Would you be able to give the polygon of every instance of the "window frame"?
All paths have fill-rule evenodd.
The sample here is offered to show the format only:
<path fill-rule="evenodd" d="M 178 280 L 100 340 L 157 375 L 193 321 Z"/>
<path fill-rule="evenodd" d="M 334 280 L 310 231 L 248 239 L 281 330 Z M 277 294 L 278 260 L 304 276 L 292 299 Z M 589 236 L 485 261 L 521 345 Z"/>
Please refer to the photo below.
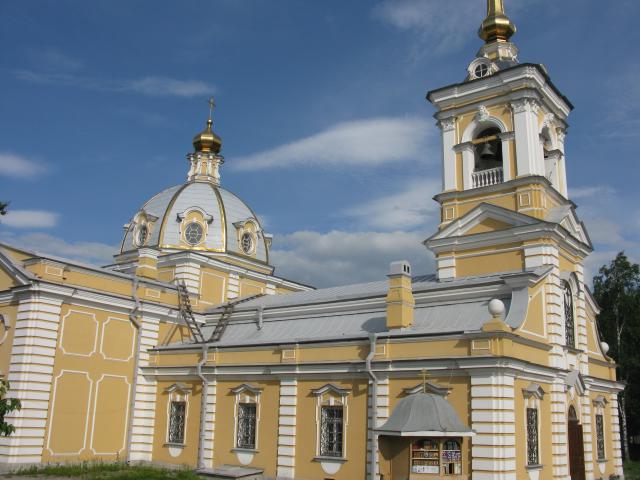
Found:
<path fill-rule="evenodd" d="M 257 445 L 257 402 L 241 402 L 238 403 L 238 407 L 235 444 L 237 449 L 255 450 Z M 247 430 L 240 427 L 244 419 L 252 423 L 248 425 L 249 429 L 249 440 L 253 440 L 246 443 L 241 443 L 242 430 Z M 253 410 L 252 414 L 248 415 L 243 412 L 251 407 Z"/>
<path fill-rule="evenodd" d="M 243 384 L 230 390 L 235 395 L 234 416 L 233 445 L 233 450 L 247 452 L 257 452 L 260 446 L 260 427 L 261 395 L 262 389 L 248 384 Z M 254 443 L 253 448 L 239 444 L 240 410 L 242 404 L 255 404 L 254 427 Z"/>
<path fill-rule="evenodd" d="M 344 422 L 344 405 L 320 405 L 320 438 L 319 453 L 321 457 L 344 458 L 344 437 L 345 433 Z M 325 448 L 325 442 L 322 440 L 329 434 L 333 437 L 334 449 Z M 340 412 L 340 416 L 331 418 L 324 412 Z M 325 433 L 325 429 L 330 430 L 330 432 Z M 339 430 L 335 427 L 339 423 Z M 330 426 L 333 428 L 328 428 Z"/>
<path fill-rule="evenodd" d="M 537 407 L 531 407 L 527 406 L 525 410 L 526 424 L 526 434 L 527 456 L 527 466 L 533 466 L 540 465 L 540 433 L 539 429 L 540 423 L 539 409 Z M 534 422 L 532 425 L 531 420 L 530 413 L 534 414 Z M 533 436 L 531 431 L 533 427 L 534 431 Z M 536 456 L 532 460 L 532 454 Z M 532 446 L 532 440 L 534 440 L 534 444 Z"/>
<path fill-rule="evenodd" d="M 315 460 L 325 462 L 343 462 L 347 461 L 348 444 L 348 437 L 349 411 L 348 398 L 350 390 L 341 388 L 333 384 L 327 384 L 322 387 L 311 391 L 317 398 L 316 411 L 316 455 Z M 334 455 L 327 456 L 323 454 L 321 443 L 322 427 L 322 406 L 327 406 L 331 407 L 336 406 L 342 407 L 342 451 L 340 456 Z"/>
<path fill-rule="evenodd" d="M 188 430 L 189 410 L 190 399 L 189 397 L 191 390 L 187 385 L 180 383 L 176 383 L 164 390 L 169 394 L 167 399 L 165 444 L 169 446 L 178 447 L 185 447 L 187 443 L 189 428 Z M 184 410 L 183 435 L 182 442 L 170 441 L 172 440 L 170 436 L 172 420 L 172 413 L 171 408 L 173 403 L 184 403 Z"/>
<path fill-rule="evenodd" d="M 576 323 L 574 295 L 572 286 L 568 281 L 563 280 L 561 285 L 562 293 L 562 300 L 564 324 L 565 345 L 569 348 L 576 349 Z M 571 301 L 567 305 L 567 298 Z"/>

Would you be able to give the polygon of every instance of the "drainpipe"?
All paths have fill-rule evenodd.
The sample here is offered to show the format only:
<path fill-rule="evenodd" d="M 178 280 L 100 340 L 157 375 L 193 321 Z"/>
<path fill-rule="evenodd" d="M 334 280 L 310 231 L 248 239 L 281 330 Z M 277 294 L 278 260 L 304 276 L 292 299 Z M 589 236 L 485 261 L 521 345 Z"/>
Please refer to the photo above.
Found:
<path fill-rule="evenodd" d="M 370 333 L 369 337 L 370 343 L 370 351 L 366 358 L 366 370 L 371 380 L 372 386 L 371 394 L 372 414 L 372 418 L 371 422 L 372 428 L 368 431 L 371 448 L 371 457 L 370 480 L 376 480 L 377 453 L 377 435 L 375 430 L 377 427 L 377 394 L 378 380 L 372 369 L 371 363 L 375 355 L 377 335 L 376 333 Z"/>
<path fill-rule="evenodd" d="M 198 456 L 197 463 L 198 469 L 202 469 L 206 468 L 204 461 L 205 440 L 206 432 L 206 419 L 207 399 L 208 381 L 202 372 L 202 367 L 206 364 L 208 353 L 208 345 L 206 342 L 202 347 L 202 357 L 196 367 L 196 374 L 202 382 L 200 417 L 200 432 L 198 448 Z"/>
<path fill-rule="evenodd" d="M 264 308 L 263 305 L 260 305 L 257 310 L 258 316 L 258 322 L 257 326 L 258 330 L 261 330 L 263 326 L 263 312 Z"/>
<path fill-rule="evenodd" d="M 132 280 L 132 297 L 134 301 L 134 307 L 128 314 L 129 320 L 133 323 L 137 330 L 136 348 L 135 350 L 132 380 L 132 391 L 130 395 L 129 408 L 129 416 L 127 430 L 127 444 L 126 449 L 127 463 L 131 462 L 131 446 L 133 430 L 133 420 L 135 404 L 135 393 L 137 385 L 138 374 L 139 356 L 141 344 L 141 324 L 138 320 L 138 317 L 141 306 L 140 300 L 138 296 L 138 290 L 139 280 L 135 275 Z"/>

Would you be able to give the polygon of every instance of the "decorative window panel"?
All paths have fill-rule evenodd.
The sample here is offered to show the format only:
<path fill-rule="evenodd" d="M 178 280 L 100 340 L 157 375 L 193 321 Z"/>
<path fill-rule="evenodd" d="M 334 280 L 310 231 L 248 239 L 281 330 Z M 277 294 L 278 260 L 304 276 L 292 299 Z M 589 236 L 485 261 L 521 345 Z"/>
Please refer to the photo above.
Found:
<path fill-rule="evenodd" d="M 186 402 L 182 401 L 171 401 L 170 406 L 169 422 L 168 441 L 169 443 L 180 444 L 184 443 L 185 424 Z"/>
<path fill-rule="evenodd" d="M 324 456 L 343 457 L 343 406 L 321 406 L 321 413 L 320 449 L 320 456 Z"/>
<path fill-rule="evenodd" d="M 539 449 L 538 442 L 539 438 L 538 431 L 538 408 L 527 408 L 526 413 L 527 419 L 527 465 L 539 465 Z"/>
<path fill-rule="evenodd" d="M 239 403 L 238 407 L 237 430 L 237 448 L 255 449 L 256 445 L 256 415 L 257 407 L 255 403 Z"/>
<path fill-rule="evenodd" d="M 573 297 L 571 288 L 568 282 L 563 282 L 563 299 L 565 322 L 565 333 L 566 345 L 573 348 L 575 347 L 575 325 L 574 316 Z"/>
<path fill-rule="evenodd" d="M 596 431 L 597 453 L 597 460 L 605 460 L 605 451 L 604 428 L 604 424 L 603 415 L 599 414 L 595 415 Z"/>

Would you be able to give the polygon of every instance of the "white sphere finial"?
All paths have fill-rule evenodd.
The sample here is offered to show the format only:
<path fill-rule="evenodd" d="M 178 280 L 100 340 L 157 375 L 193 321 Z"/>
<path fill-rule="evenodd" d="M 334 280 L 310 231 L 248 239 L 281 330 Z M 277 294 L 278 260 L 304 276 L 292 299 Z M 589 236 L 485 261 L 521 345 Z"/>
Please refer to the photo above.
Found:
<path fill-rule="evenodd" d="M 608 343 L 603 341 L 601 341 L 600 345 L 602 350 L 605 355 L 607 354 L 610 348 Z"/>
<path fill-rule="evenodd" d="M 489 302 L 488 309 L 490 313 L 493 317 L 501 317 L 504 315 L 505 311 L 505 306 L 503 302 L 501 300 L 497 299 L 493 299 Z"/>

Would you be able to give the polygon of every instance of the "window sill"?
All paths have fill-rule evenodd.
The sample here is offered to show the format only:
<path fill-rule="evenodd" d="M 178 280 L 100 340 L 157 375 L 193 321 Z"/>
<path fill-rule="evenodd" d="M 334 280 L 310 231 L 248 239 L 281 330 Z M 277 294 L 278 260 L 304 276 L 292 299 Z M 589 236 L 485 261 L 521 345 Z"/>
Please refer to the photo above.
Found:
<path fill-rule="evenodd" d="M 564 350 L 570 353 L 577 354 L 575 355 L 579 354 L 584 353 L 584 350 L 577 348 L 565 345 L 563 348 L 564 348 Z"/>
<path fill-rule="evenodd" d="M 334 456 L 317 456 L 313 458 L 313 460 L 319 462 L 328 462 L 343 463 L 347 462 L 347 458 Z"/>
<path fill-rule="evenodd" d="M 249 453 L 254 453 L 254 454 L 259 452 L 259 450 L 255 449 L 247 448 L 243 448 L 237 447 L 239 448 L 235 448 L 231 449 L 232 452 Z"/>
<path fill-rule="evenodd" d="M 528 470 L 540 470 L 542 469 L 544 465 L 540 464 L 530 464 L 532 465 L 527 465 L 526 468 Z"/>
<path fill-rule="evenodd" d="M 167 442 L 163 445 L 166 447 L 170 447 L 185 448 L 187 444 L 183 443 L 175 443 Z"/>
<path fill-rule="evenodd" d="M 599 463 L 607 463 L 608 460 L 605 458 L 601 459 L 597 459 L 596 461 Z"/>

